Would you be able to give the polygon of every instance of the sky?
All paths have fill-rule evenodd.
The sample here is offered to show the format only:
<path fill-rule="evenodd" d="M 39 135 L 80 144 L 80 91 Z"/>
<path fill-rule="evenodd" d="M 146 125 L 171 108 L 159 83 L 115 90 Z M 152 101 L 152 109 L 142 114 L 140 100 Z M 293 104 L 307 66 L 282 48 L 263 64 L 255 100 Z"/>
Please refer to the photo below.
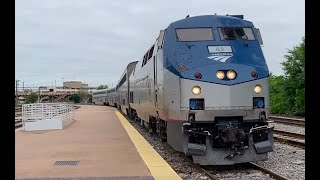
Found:
<path fill-rule="evenodd" d="M 264 44 L 262 48 L 270 71 L 277 76 L 283 74 L 281 63 L 289 49 L 299 44 L 305 33 L 305 2 L 301 0 L 270 0 L 266 1 L 248 0 L 244 1 L 232 0 L 215 1 L 211 0 L 163 0 L 159 1 L 145 0 L 134 1 L 130 0 L 121 0 L 115 1 L 103 0 L 15 0 L 15 72 L 16 80 L 20 80 L 19 86 L 32 87 L 56 85 L 61 86 L 63 81 L 77 80 L 87 83 L 91 86 L 97 86 L 104 83 L 110 87 L 115 86 L 128 63 L 133 61 L 140 60 L 155 41 L 160 31 L 166 28 L 170 23 L 184 18 L 188 15 L 192 16 L 203 15 L 213 15 L 240 14 L 244 15 L 244 19 L 251 21 L 260 30 Z"/>

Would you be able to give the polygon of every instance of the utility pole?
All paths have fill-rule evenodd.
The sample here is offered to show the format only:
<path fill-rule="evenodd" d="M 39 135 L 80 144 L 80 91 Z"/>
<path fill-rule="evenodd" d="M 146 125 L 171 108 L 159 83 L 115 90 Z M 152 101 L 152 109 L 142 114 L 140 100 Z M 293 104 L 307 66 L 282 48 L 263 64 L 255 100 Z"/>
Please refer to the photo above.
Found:
<path fill-rule="evenodd" d="M 24 91 L 24 80 L 23 82 L 23 93 Z"/>

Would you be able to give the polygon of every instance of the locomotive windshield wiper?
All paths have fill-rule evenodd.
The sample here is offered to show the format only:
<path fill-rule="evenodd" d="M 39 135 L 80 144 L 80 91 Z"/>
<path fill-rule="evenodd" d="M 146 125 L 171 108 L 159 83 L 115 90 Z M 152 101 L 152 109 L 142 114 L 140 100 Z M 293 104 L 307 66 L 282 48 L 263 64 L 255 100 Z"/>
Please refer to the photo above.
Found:
<path fill-rule="evenodd" d="M 177 36 L 178 41 L 183 43 L 184 44 L 185 44 L 188 49 L 192 49 L 191 48 L 192 45 L 190 45 L 184 41 L 181 41 L 179 37 Z"/>
<path fill-rule="evenodd" d="M 248 47 L 248 43 L 244 42 L 242 42 L 243 44 L 243 46 Z"/>

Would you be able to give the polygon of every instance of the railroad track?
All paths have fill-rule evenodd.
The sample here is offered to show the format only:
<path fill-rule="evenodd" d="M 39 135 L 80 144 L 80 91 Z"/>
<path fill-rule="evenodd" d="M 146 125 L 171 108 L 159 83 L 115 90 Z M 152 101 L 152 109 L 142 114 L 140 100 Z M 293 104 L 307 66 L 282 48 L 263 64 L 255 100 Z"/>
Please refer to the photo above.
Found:
<path fill-rule="evenodd" d="M 298 126 L 303 127 L 305 127 L 305 120 L 303 119 L 292 118 L 279 116 L 269 116 L 269 120 L 271 120 L 275 122 L 276 123 L 280 123 L 285 124 Z"/>
<path fill-rule="evenodd" d="M 252 163 L 249 163 L 252 167 L 265 173 L 268 174 L 272 177 L 277 180 L 289 180 L 289 179 L 276 173 L 269 170 L 261 166 L 251 162 Z"/>
<path fill-rule="evenodd" d="M 22 119 L 22 106 L 16 106 L 15 109 L 15 129 L 22 127 L 23 124 Z"/>
<path fill-rule="evenodd" d="M 220 167 L 216 169 L 214 166 L 201 166 L 197 164 L 196 164 L 189 158 L 182 153 L 179 154 L 192 166 L 192 167 L 205 174 L 211 179 L 214 180 L 219 180 L 223 178 L 218 177 L 217 174 L 220 174 L 224 171 L 221 169 L 225 168 L 230 169 L 234 168 L 232 166 L 224 167 Z M 236 166 L 244 168 L 243 171 L 250 170 L 255 169 L 253 170 L 258 170 L 264 173 L 264 174 L 268 174 L 271 177 L 277 180 L 287 180 L 289 179 L 276 173 L 272 171 L 254 163 L 242 163 L 244 164 L 239 165 L 241 164 L 234 165 Z M 227 169 L 226 172 L 228 171 Z"/>
<path fill-rule="evenodd" d="M 20 119 L 16 119 L 15 122 L 15 129 L 22 127 L 23 124 L 22 119 L 18 120 Z"/>
<path fill-rule="evenodd" d="M 191 167 L 197 170 L 201 173 L 204 174 L 213 180 L 220 180 L 225 178 L 218 177 L 222 175 L 221 174 L 225 173 L 229 173 L 227 169 L 231 169 L 232 170 L 235 166 L 235 169 L 239 169 L 244 173 L 248 174 L 250 170 L 257 170 L 265 174 L 267 174 L 271 177 L 277 180 L 289 180 L 289 179 L 274 172 L 257 164 L 253 163 L 247 163 L 237 164 L 233 166 L 225 166 L 221 168 L 222 167 L 214 166 L 201 166 L 197 164 L 196 164 L 188 157 L 183 153 L 181 152 L 176 152 L 187 162 L 188 162 Z M 130 123 L 136 124 L 136 121 L 135 121 L 131 119 L 126 115 L 120 111 L 119 112 L 123 114 Z M 147 131 L 148 130 L 143 128 L 145 127 L 139 127 L 141 128 Z M 214 169 L 217 167 L 219 169 Z"/>
<path fill-rule="evenodd" d="M 277 130 L 273 130 L 274 132 L 274 139 L 280 142 L 281 142 L 298 147 L 303 148 L 304 150 L 305 146 L 305 135 L 301 134 L 294 133 L 290 132 Z"/>

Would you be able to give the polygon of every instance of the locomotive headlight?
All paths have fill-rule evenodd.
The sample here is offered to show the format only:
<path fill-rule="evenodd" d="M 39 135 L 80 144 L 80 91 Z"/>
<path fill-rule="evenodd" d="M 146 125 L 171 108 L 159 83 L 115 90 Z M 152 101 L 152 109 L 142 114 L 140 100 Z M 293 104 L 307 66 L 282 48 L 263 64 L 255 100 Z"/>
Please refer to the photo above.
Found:
<path fill-rule="evenodd" d="M 232 80 L 235 79 L 236 75 L 236 72 L 232 70 L 229 70 L 227 73 L 227 75 L 228 79 Z"/>
<path fill-rule="evenodd" d="M 259 92 L 260 94 L 262 90 L 262 86 L 258 84 L 256 86 L 255 84 L 254 91 L 259 94 Z"/>
<path fill-rule="evenodd" d="M 218 71 L 217 70 L 216 75 L 218 79 L 223 79 L 225 75 L 223 71 Z"/>
<path fill-rule="evenodd" d="M 201 88 L 198 86 L 193 86 L 192 89 L 192 93 L 195 95 L 199 95 L 201 92 Z"/>

